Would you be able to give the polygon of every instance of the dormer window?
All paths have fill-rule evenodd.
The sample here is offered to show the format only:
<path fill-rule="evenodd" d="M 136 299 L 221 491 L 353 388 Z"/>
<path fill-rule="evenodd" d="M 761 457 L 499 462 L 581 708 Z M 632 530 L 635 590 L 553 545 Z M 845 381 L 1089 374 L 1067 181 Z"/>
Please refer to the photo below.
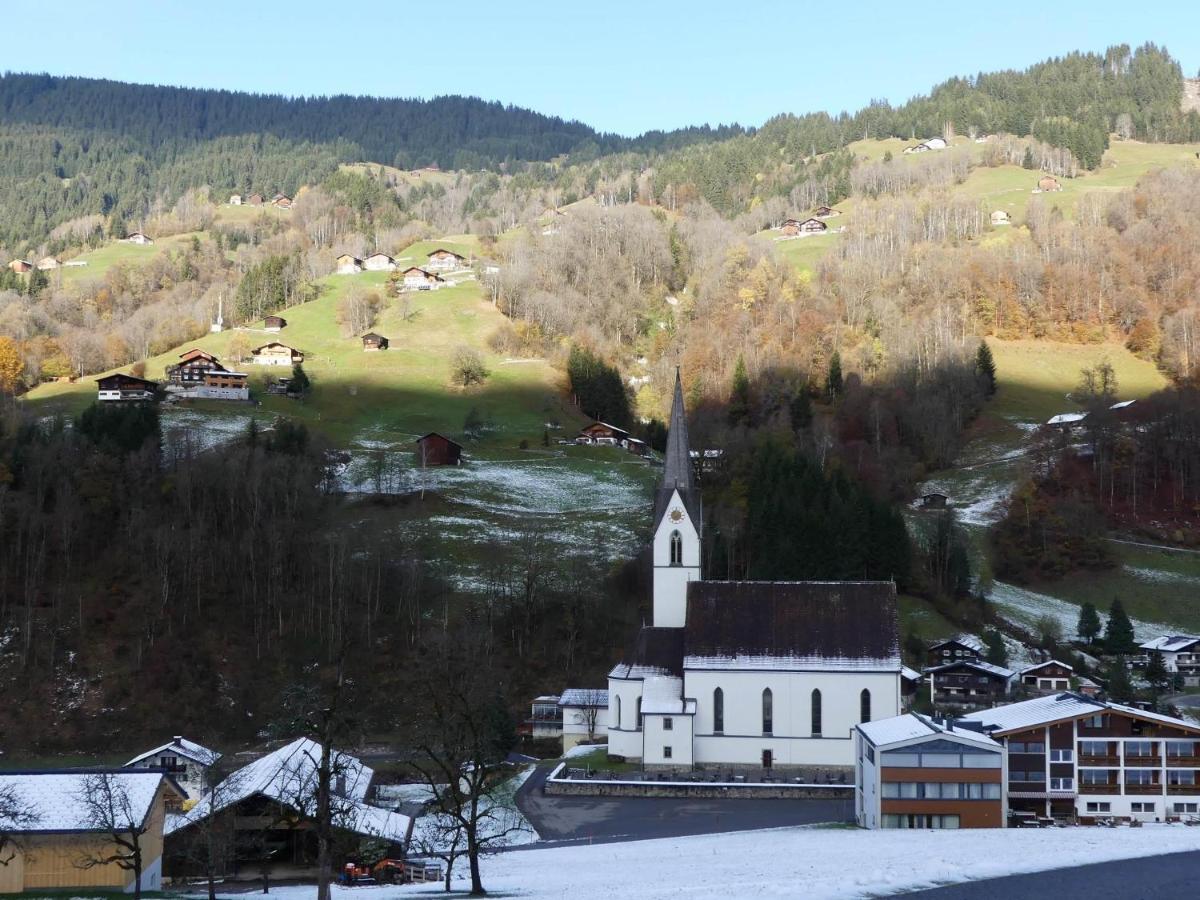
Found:
<path fill-rule="evenodd" d="M 676 530 L 671 533 L 670 540 L 670 565 L 675 566 L 681 566 L 683 553 L 682 546 L 682 539 L 680 531 Z"/>

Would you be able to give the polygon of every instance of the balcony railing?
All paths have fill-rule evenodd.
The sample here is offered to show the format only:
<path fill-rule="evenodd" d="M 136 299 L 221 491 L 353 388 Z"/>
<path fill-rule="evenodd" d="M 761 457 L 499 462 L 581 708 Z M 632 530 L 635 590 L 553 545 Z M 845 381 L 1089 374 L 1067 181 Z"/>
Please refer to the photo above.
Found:
<path fill-rule="evenodd" d="M 1200 784 L 1167 784 L 1167 794 L 1172 795 L 1181 795 L 1200 796 Z"/>
<path fill-rule="evenodd" d="M 1102 767 L 1117 767 L 1120 759 L 1116 756 L 1090 756 L 1084 755 L 1079 757 L 1079 765 L 1083 766 Z"/>
<path fill-rule="evenodd" d="M 1200 768 L 1200 756 L 1188 756 L 1184 757 L 1167 755 L 1165 764 L 1169 767 L 1188 768 Z"/>
<path fill-rule="evenodd" d="M 1162 795 L 1162 785 L 1157 783 L 1153 784 L 1127 784 L 1124 788 L 1124 794 L 1129 795 Z"/>
<path fill-rule="evenodd" d="M 1078 792 L 1081 794 L 1120 794 L 1120 785 L 1116 783 L 1082 783 L 1078 785 Z"/>

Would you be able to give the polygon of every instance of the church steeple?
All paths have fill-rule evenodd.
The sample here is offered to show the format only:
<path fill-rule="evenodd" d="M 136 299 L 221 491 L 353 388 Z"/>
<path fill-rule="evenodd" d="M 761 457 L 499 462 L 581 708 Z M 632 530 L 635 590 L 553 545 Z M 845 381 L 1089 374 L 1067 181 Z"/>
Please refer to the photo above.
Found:
<path fill-rule="evenodd" d="M 668 438 L 664 459 L 665 466 L 661 487 L 689 491 L 693 490 L 693 475 L 680 373 L 677 367 L 672 409 L 669 423 Z"/>

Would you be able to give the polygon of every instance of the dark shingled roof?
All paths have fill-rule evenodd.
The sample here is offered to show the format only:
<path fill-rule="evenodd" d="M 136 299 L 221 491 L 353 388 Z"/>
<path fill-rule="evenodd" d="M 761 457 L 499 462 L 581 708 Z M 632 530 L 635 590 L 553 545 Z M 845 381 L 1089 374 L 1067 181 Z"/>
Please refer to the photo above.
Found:
<path fill-rule="evenodd" d="M 802 666 L 842 668 L 897 668 L 901 665 L 895 587 L 894 582 L 749 582 L 693 581 L 688 584 L 685 642 L 688 667 L 755 668 L 765 666 L 778 667 L 778 661 L 787 660 Z"/>
<path fill-rule="evenodd" d="M 639 633 L 632 657 L 618 664 L 609 675 L 616 678 L 642 677 L 648 674 L 665 674 L 681 678 L 683 669 L 684 629 L 644 626 Z"/>
<path fill-rule="evenodd" d="M 694 485 L 686 418 L 680 373 L 677 368 L 672 410 L 669 425 L 667 445 L 664 455 L 664 471 L 662 481 L 656 493 L 654 524 L 656 530 L 664 515 L 675 491 L 679 491 L 688 514 L 696 530 L 701 531 L 703 519 L 700 496 Z"/>

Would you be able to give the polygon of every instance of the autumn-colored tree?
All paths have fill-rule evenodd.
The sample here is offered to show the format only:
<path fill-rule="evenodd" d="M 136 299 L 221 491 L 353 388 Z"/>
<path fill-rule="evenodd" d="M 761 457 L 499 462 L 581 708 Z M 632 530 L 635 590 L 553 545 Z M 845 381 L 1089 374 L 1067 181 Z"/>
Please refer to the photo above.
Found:
<path fill-rule="evenodd" d="M 24 369 L 24 363 L 19 347 L 10 337 L 0 336 L 0 393 L 14 393 L 20 385 Z"/>

